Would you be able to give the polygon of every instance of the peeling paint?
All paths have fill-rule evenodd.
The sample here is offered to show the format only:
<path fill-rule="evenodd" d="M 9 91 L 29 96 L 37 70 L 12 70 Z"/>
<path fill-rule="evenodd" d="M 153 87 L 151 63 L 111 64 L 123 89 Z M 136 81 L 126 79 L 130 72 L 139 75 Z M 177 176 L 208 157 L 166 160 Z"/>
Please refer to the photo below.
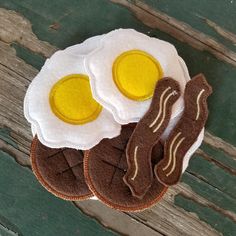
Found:
<path fill-rule="evenodd" d="M 9 128 L 5 127 L 4 128 L 0 128 L 0 139 L 4 140 L 4 141 L 15 148 L 18 148 L 18 146 L 16 142 L 14 142 L 11 136 L 11 130 Z"/>

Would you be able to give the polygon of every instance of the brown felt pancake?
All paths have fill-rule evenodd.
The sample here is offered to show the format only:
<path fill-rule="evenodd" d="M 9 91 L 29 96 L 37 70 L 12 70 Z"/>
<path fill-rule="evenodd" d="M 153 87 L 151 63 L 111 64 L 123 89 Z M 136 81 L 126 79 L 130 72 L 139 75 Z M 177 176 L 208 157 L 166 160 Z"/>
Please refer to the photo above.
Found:
<path fill-rule="evenodd" d="M 43 145 L 36 136 L 33 140 L 31 147 L 31 158 L 32 168 L 34 173 L 39 181 L 48 191 L 57 196 L 65 200 L 83 200 L 92 197 L 93 195 L 89 189 L 85 181 L 83 170 L 83 164 L 84 156 L 82 151 L 70 148 L 59 148 L 61 149 L 50 148 L 44 145 Z"/>
<path fill-rule="evenodd" d="M 130 124 L 122 127 L 121 133 L 118 137 L 111 139 L 104 139 L 99 144 L 89 151 L 85 152 L 84 168 L 86 181 L 88 184 L 92 192 L 104 203 L 109 206 L 118 210 L 127 211 L 141 211 L 155 204 L 163 195 L 166 191 L 168 189 L 155 178 L 154 177 L 153 182 L 149 189 L 142 199 L 133 196 L 129 188 L 125 183 L 123 179 L 128 167 L 125 152 L 127 143 L 135 127 L 135 124 Z M 153 148 L 152 163 L 153 166 L 161 160 L 163 148 L 160 142 Z"/>

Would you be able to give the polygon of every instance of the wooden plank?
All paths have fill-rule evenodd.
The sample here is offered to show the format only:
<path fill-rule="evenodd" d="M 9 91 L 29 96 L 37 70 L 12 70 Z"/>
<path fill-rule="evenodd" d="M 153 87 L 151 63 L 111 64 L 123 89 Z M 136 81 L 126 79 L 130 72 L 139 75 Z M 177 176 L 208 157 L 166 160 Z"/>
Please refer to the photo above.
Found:
<path fill-rule="evenodd" d="M 144 0 L 144 2 L 152 8 L 168 15 L 169 16 L 184 22 L 205 34 L 210 36 L 219 42 L 230 48 L 234 51 L 236 51 L 235 43 L 236 37 L 236 31 L 234 22 L 236 21 L 235 7 L 236 5 L 235 1 L 227 0 L 229 1 L 213 0 L 200 0 L 202 1 L 194 0 L 183 0 L 175 4 L 170 0 L 159 0 L 158 2 L 151 0 Z"/>
<path fill-rule="evenodd" d="M 95 218 L 104 225 L 116 230 L 118 232 L 124 235 L 134 235 L 141 236 L 145 235 L 152 236 L 158 236 L 165 235 L 160 232 L 160 231 L 158 227 L 152 227 L 144 222 L 141 222 L 136 218 L 127 214 L 109 208 L 99 201 L 93 200 L 86 200 L 88 201 L 76 202 L 75 201 L 75 205 L 80 208 L 83 212 L 90 216 Z"/>
<path fill-rule="evenodd" d="M 236 194 L 236 185 L 233 183 L 236 183 L 236 174 L 231 172 L 227 169 L 222 168 L 222 166 L 219 166 L 215 163 L 199 155 L 195 155 L 192 159 L 191 161 L 191 165 L 188 169 L 189 172 L 194 174 L 198 176 L 198 178 L 205 180 L 207 180 L 208 184 L 212 184 L 211 185 L 216 187 L 221 191 L 228 194 L 230 196 L 234 198 L 235 198 Z M 236 170 L 232 168 L 234 171 Z"/>
<path fill-rule="evenodd" d="M 226 218 L 221 214 L 216 211 L 215 210 L 205 206 L 197 203 L 187 198 L 180 195 L 176 197 L 176 204 L 180 206 L 181 206 L 185 207 L 183 208 L 189 211 L 194 212 L 198 215 L 200 219 L 204 221 L 208 221 L 208 223 L 212 225 L 224 235 L 233 235 L 236 230 L 235 222 L 228 218 Z M 217 223 L 222 221 L 224 222 L 224 226 L 223 228 L 221 224 Z"/>
<path fill-rule="evenodd" d="M 183 178 L 183 183 L 169 190 L 163 201 L 152 209 L 139 213 L 126 215 L 122 213 L 118 214 L 96 202 L 78 203 L 78 206 L 88 214 L 99 219 L 102 223 L 119 231 L 125 219 L 136 219 L 143 230 L 154 235 L 162 234 L 169 235 L 217 235 L 221 233 L 229 236 L 235 228 L 235 208 L 229 206 L 235 206 L 235 197 L 229 192 L 230 186 L 224 187 L 221 182 L 213 179 L 210 174 L 216 170 L 225 181 L 229 180 L 234 181 L 235 147 L 236 142 L 234 128 L 235 112 L 232 108 L 236 98 L 229 95 L 235 91 L 234 82 L 235 69 L 232 62 L 234 55 L 231 48 L 227 52 L 213 45 L 210 51 L 208 42 L 211 38 L 196 38 L 192 41 L 194 31 L 192 27 L 188 27 L 190 40 L 183 43 L 177 40 L 183 41 L 183 32 L 176 34 L 181 28 L 181 22 L 171 21 L 167 29 L 160 28 L 155 16 L 151 18 L 149 11 L 147 19 L 153 19 L 153 24 L 150 28 L 142 24 L 147 24 L 143 17 L 147 15 L 143 13 L 138 15 L 140 22 L 124 7 L 104 1 L 82 1 L 78 3 L 71 1 L 66 3 L 62 0 L 57 3 L 61 7 L 56 9 L 53 1 L 48 4 L 35 2 L 33 7 L 29 1 L 0 1 L 3 6 L 19 11 L 29 18 L 30 22 L 21 16 L 13 12 L 1 10 L 4 28 L 0 30 L 0 74 L 1 78 L 0 83 L 0 113 L 1 125 L 9 128 L 3 130 L 0 144 L 3 149 L 16 159 L 20 164 L 28 165 L 27 158 L 31 137 L 29 126 L 23 117 L 22 110 L 22 102 L 26 88 L 37 72 L 37 70 L 25 63 L 19 56 L 33 66 L 40 67 L 40 64 L 34 64 L 33 60 L 42 60 L 42 55 L 47 57 L 46 51 L 54 52 L 56 47 L 64 47 L 71 43 L 78 42 L 89 36 L 106 32 L 113 28 L 124 27 L 131 27 L 150 35 L 159 37 L 174 43 L 190 68 L 192 75 L 202 70 L 213 85 L 216 94 L 211 98 L 210 107 L 212 117 L 208 123 L 208 130 L 220 137 L 211 136 L 208 132 L 205 141 L 210 145 L 208 149 L 217 148 L 223 149 L 215 159 L 215 155 L 203 148 L 203 152 L 197 157 L 191 161 L 189 171 Z M 31 32 L 30 21 L 33 25 L 33 29 L 41 39 L 48 41 L 50 44 L 41 41 Z M 218 56 L 219 51 L 221 55 L 219 58 L 228 63 L 222 63 L 210 54 Z M 18 21 L 23 22 L 17 29 L 11 26 Z M 56 23 L 60 24 L 55 31 L 50 26 Z M 25 32 L 25 28 L 27 33 L 14 36 L 15 31 Z M 209 175 L 201 172 L 202 167 L 209 171 Z M 171 37 L 159 31 L 158 28 L 172 35 Z M 227 162 L 222 159 L 225 154 L 229 156 Z M 230 174 L 228 176 L 229 165 L 233 162 Z M 8 45 L 14 42 L 18 43 L 12 48 Z M 113 217 L 117 217 L 117 223 L 113 222 Z M 129 232 L 135 232 L 132 225 Z M 65 13 L 60 16 L 62 7 Z M 28 44 L 23 38 L 28 37 Z M 198 51 L 203 49 L 210 53 Z M 194 161 L 198 167 L 194 168 Z M 227 223 L 227 230 L 223 227 Z M 229 62 L 225 57 L 231 58 Z M 13 143 L 17 143 L 17 149 Z M 192 47 L 185 44 L 189 43 Z"/>

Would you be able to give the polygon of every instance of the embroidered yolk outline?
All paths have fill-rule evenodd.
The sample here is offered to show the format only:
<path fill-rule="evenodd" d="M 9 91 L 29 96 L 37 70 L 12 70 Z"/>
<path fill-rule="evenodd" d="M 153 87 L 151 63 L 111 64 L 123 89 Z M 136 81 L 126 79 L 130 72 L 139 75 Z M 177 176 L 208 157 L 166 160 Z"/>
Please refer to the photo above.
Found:
<path fill-rule="evenodd" d="M 77 125 L 81 125 L 92 121 L 96 119 L 99 115 L 102 110 L 102 106 L 93 99 L 92 95 L 88 76 L 81 74 L 72 74 L 66 76 L 61 79 L 56 83 L 55 83 L 50 92 L 49 97 L 50 106 L 53 113 L 61 120 L 67 123 Z"/>
<path fill-rule="evenodd" d="M 155 86 L 157 81 L 163 77 L 163 72 L 162 68 L 160 64 L 154 57 L 147 53 L 143 51 L 139 50 L 131 50 L 123 53 L 117 57 L 113 64 L 112 72 L 113 74 L 113 79 L 117 87 L 123 95 L 133 100 L 139 101 L 143 101 L 148 99 L 152 97 L 154 92 Z"/>

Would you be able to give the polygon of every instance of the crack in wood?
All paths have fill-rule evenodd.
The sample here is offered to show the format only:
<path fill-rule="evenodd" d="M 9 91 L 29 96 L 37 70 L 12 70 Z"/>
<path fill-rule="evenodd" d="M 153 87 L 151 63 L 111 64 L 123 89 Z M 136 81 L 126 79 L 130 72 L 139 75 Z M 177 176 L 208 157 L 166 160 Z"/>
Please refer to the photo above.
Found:
<path fill-rule="evenodd" d="M 165 236 L 169 235 L 167 234 L 166 234 L 163 232 L 162 232 L 156 228 L 152 226 L 147 223 L 147 220 L 145 220 L 142 218 L 141 218 L 137 215 L 135 213 L 133 214 L 129 213 L 125 213 L 125 214 L 135 219 L 138 223 L 144 224 L 145 225 L 153 230 L 159 234 Z M 134 218 L 134 214 L 136 215 L 135 216 L 135 218 Z"/>
<path fill-rule="evenodd" d="M 12 235 L 14 236 L 18 235 L 19 236 L 23 236 L 23 235 L 18 226 L 13 223 L 15 222 L 12 222 L 12 219 L 10 220 L 4 216 L 0 214 L 0 231 L 0 235 L 2 236 L 4 235 L 8 235 L 8 236 Z M 1 234 L 1 233 L 5 233 L 3 234 Z"/>
<path fill-rule="evenodd" d="M 233 33 L 225 29 L 218 25 L 214 22 L 204 17 L 198 15 L 199 17 L 205 21 L 207 25 L 208 25 L 212 28 L 220 35 L 227 40 L 231 41 L 235 46 L 236 44 L 236 35 Z"/>
<path fill-rule="evenodd" d="M 117 211 L 113 209 L 109 208 L 100 202 L 91 200 L 91 201 L 78 202 L 74 202 L 74 205 L 78 208 L 85 214 L 95 219 L 105 227 L 109 229 L 113 230 L 116 232 L 120 235 L 132 235 L 141 236 L 145 235 L 152 236 L 164 236 L 164 234 L 160 233 L 157 229 L 137 220 L 132 214 L 129 214 L 122 212 Z M 104 213 L 99 215 L 99 212 L 103 212 Z M 126 227 L 123 226 L 125 225 Z"/>
<path fill-rule="evenodd" d="M 174 18 L 169 16 L 162 12 L 155 9 L 155 10 L 150 7 L 146 4 L 141 1 L 116 0 L 115 0 L 110 0 L 111 2 L 122 5 L 132 11 L 139 20 L 144 24 L 151 28 L 160 30 L 183 42 L 187 43 L 191 46 L 201 51 L 205 50 L 209 52 L 219 59 L 228 63 L 236 67 L 236 53 L 231 50 L 227 48 L 222 44 L 218 42 L 213 38 L 193 28 L 189 25 Z"/>
<path fill-rule="evenodd" d="M 205 178 L 203 176 L 191 171 L 187 170 L 186 171 L 187 173 L 202 181 L 208 185 L 212 187 L 218 191 L 224 194 L 226 194 L 232 198 L 235 198 L 235 196 L 233 196 L 228 193 L 223 192 L 220 188 L 211 183 Z"/>
<path fill-rule="evenodd" d="M 207 144 L 217 149 L 219 149 L 223 151 L 230 156 L 235 160 L 236 160 L 236 147 L 235 147 L 229 143 L 228 143 L 222 139 L 213 135 L 208 132 L 205 132 L 204 141 Z"/>
<path fill-rule="evenodd" d="M 0 230 L 2 227 L 2 231 L 3 229 L 6 233 L 7 231 L 7 235 L 19 236 L 23 235 L 19 233 L 14 231 L 6 226 L 2 223 L 0 221 Z"/>
<path fill-rule="evenodd" d="M 204 199 L 205 200 L 201 201 L 197 198 L 193 196 L 189 196 L 189 195 L 183 192 L 182 192 L 179 194 L 186 198 L 191 200 L 205 207 L 208 207 L 217 212 L 223 215 L 231 220 L 236 223 L 236 214 L 233 213 L 223 209 L 212 203 Z"/>
<path fill-rule="evenodd" d="M 37 53 L 47 58 L 48 57 L 52 55 L 57 49 L 57 48 L 51 45 L 47 42 L 39 40 L 36 35 L 32 32 L 32 27 L 30 22 L 25 18 L 18 13 L 14 11 L 3 9 L 5 8 L 0 8 L 0 20 L 1 24 L 0 37 L 1 41 L 6 42 L 4 43 L 10 44 L 14 42 L 18 43 L 24 47 L 35 53 Z"/>
<path fill-rule="evenodd" d="M 196 152 L 196 154 L 200 155 L 202 157 L 206 160 L 213 163 L 230 174 L 233 175 L 235 175 L 236 177 L 236 170 L 227 166 L 226 166 L 220 162 L 204 152 L 203 150 L 199 149 Z"/>
<path fill-rule="evenodd" d="M 9 67 L 9 65 L 5 64 L 1 62 L 0 61 L 0 65 L 5 68 L 6 68 L 8 74 L 10 75 L 10 72 L 26 80 L 27 82 L 28 83 L 24 85 L 27 87 L 28 87 L 28 86 L 32 80 L 33 76 L 34 78 L 38 72 L 33 66 L 32 68 L 33 72 L 30 73 L 30 78 L 25 77 L 25 75 L 28 73 L 24 74 L 23 74 L 19 72 L 18 71 L 13 69 L 14 68 Z M 16 54 L 14 59 L 18 59 L 17 58 Z M 27 64 L 28 67 L 30 67 L 32 66 Z M 21 62 L 23 62 L 22 60 Z"/>
<path fill-rule="evenodd" d="M 31 164 L 28 155 L 27 155 L 21 151 L 4 141 L 5 140 L 0 139 L 0 150 L 8 154 L 14 158 L 16 162 L 22 166 L 28 167 L 31 168 Z"/>
<path fill-rule="evenodd" d="M 23 77 L 25 76 L 16 72 L 18 71 L 13 70 L 13 69 L 8 67 L 2 63 L 0 61 L 0 64 L 1 66 L 6 68 L 6 69 L 11 71 L 12 73 L 22 77 L 23 78 L 28 82 L 28 84 L 32 81 L 26 77 Z"/>

